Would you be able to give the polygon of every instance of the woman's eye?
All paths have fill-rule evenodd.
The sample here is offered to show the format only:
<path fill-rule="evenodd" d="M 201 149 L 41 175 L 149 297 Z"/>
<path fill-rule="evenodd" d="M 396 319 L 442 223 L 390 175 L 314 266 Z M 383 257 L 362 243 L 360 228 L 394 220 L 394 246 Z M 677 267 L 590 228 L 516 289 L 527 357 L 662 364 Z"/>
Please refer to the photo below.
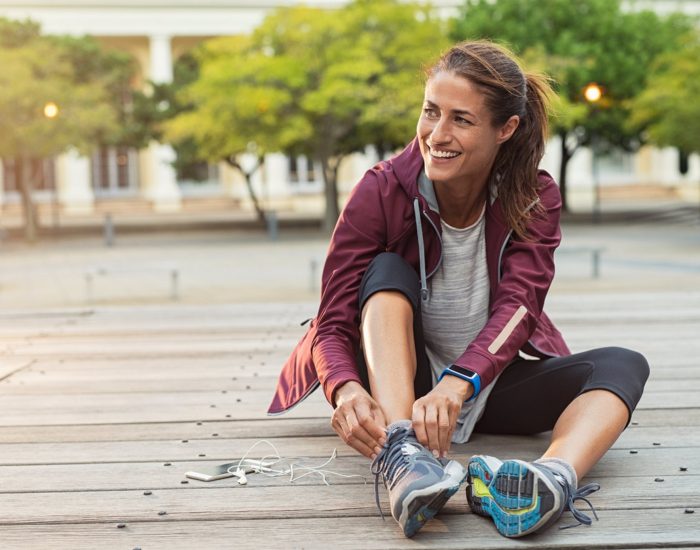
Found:
<path fill-rule="evenodd" d="M 460 117 L 456 117 L 455 121 L 460 124 L 467 125 L 471 124 L 472 123 L 468 120 L 464 118 Z"/>
<path fill-rule="evenodd" d="M 434 109 L 430 108 L 424 108 L 424 115 L 428 118 L 435 118 L 437 115 L 436 111 Z"/>

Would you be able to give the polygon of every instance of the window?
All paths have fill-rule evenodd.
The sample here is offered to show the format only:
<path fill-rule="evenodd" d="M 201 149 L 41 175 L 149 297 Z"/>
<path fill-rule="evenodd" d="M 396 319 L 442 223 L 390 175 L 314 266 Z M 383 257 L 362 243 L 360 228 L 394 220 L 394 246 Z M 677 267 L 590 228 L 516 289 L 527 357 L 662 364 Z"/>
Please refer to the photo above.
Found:
<path fill-rule="evenodd" d="M 133 149 L 122 147 L 100 147 L 91 157 L 92 186 L 97 195 L 121 194 L 136 191 L 138 186 L 137 177 L 137 152 Z"/>
<path fill-rule="evenodd" d="M 36 191 L 46 191 L 55 189 L 56 179 L 54 159 L 33 159 L 29 161 L 28 165 L 23 164 L 20 160 L 16 159 L 3 159 L 3 173 L 4 191 L 11 193 L 20 191 L 20 183 L 25 175 L 25 171 L 28 170 L 32 185 L 32 189 Z"/>

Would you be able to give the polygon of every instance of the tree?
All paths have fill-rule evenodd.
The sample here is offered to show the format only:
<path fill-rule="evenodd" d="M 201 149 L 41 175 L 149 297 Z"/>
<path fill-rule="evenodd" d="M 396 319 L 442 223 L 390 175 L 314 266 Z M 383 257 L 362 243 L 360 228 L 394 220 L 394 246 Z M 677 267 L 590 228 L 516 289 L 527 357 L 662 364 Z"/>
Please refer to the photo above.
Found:
<path fill-rule="evenodd" d="M 0 73 L 0 158 L 16 158 L 23 168 L 19 185 L 25 221 L 25 238 L 30 241 L 36 240 L 38 220 L 32 198 L 33 176 L 29 168 L 33 159 L 53 157 L 71 148 L 87 152 L 94 144 L 117 134 L 119 130 L 117 110 L 114 105 L 114 95 L 128 71 L 129 62 L 119 54 L 103 53 L 92 39 L 41 36 L 39 25 L 29 21 L 23 23 L 0 18 L 0 65 L 3 69 Z"/>
<path fill-rule="evenodd" d="M 559 178 L 565 209 L 567 205 L 567 165 L 579 147 L 591 144 L 594 138 L 598 146 L 607 149 L 615 147 L 632 152 L 642 144 L 644 126 L 629 124 L 630 102 L 645 87 L 649 66 L 658 55 L 676 49 L 680 37 L 691 27 L 690 19 L 679 14 L 663 18 L 650 11 L 622 12 L 619 0 L 483 0 L 467 0 L 460 16 L 453 21 L 452 37 L 456 39 L 473 38 L 488 38 L 505 42 L 524 58 L 542 67 L 554 78 L 559 95 L 558 114 L 552 121 L 553 132 L 561 139 L 561 162 Z M 597 105 L 587 104 L 582 91 L 592 81 L 603 87 L 604 96 Z"/>
<path fill-rule="evenodd" d="M 662 56 L 653 69 L 646 89 L 633 101 L 631 123 L 637 126 L 647 126 L 647 133 L 650 141 L 658 145 L 676 147 L 685 155 L 700 153 L 700 104 L 697 99 L 700 95 L 700 34 L 696 32 L 688 35 L 679 51 Z"/>
<path fill-rule="evenodd" d="M 322 166 L 326 203 L 324 227 L 331 230 L 339 214 L 337 183 L 338 168 L 344 157 L 373 143 L 381 151 L 389 151 L 413 136 L 422 96 L 420 65 L 430 60 L 446 43 L 441 24 L 427 8 L 394 0 L 358 0 L 330 14 L 327 10 L 304 7 L 282 8 L 270 14 L 251 35 L 209 40 L 197 53 L 201 71 L 199 79 L 183 91 L 183 98 L 194 106 L 194 110 L 174 118 L 165 134 L 173 138 L 192 136 L 202 154 L 211 160 L 223 159 L 234 165 L 239 154 L 254 149 L 261 159 L 266 152 L 280 151 L 290 155 L 304 154 Z"/>

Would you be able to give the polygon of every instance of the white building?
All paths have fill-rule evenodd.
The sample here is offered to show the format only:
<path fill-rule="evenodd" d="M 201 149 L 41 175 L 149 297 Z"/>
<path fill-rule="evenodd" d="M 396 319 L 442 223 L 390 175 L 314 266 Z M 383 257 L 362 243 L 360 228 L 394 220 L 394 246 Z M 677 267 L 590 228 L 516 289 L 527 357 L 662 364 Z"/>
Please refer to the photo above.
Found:
<path fill-rule="evenodd" d="M 268 11 L 276 7 L 302 3 L 294 0 L 65 0 L 58 2 L 47 0 L 0 0 L 0 15 L 14 19 L 31 19 L 40 23 L 45 34 L 94 35 L 106 45 L 130 52 L 139 60 L 144 78 L 159 82 L 172 80 L 173 60 L 202 40 L 215 36 L 248 33 L 261 22 Z M 189 197 L 204 195 L 245 199 L 246 193 L 238 175 L 224 165 L 208 168 L 209 182 L 195 185 L 177 180 L 170 162 L 175 155 L 171 147 L 153 142 L 145 151 L 101 149 L 88 158 L 72 152 L 43 164 L 44 179 L 37 194 L 38 201 L 58 203 L 63 216 L 91 214 L 100 204 L 121 198 L 157 211 L 177 211 Z M 620 154 L 600 159 L 600 183 L 606 187 L 633 183 L 651 186 L 665 186 L 689 195 L 697 192 L 692 183 L 700 180 L 700 159 L 693 157 L 687 174 L 680 174 L 678 154 L 674 149 L 660 150 L 648 147 L 634 155 Z M 290 159 L 278 153 L 266 156 L 264 170 L 255 176 L 255 184 L 266 201 L 294 209 L 321 209 L 319 172 L 303 158 Z M 570 198 L 574 207 L 589 208 L 592 200 L 592 159 L 589 151 L 577 152 L 570 164 L 569 175 Z M 366 155 L 354 155 L 343 164 L 339 175 L 341 191 L 347 191 L 375 159 L 369 149 Z M 633 7 L 652 7 L 660 12 L 678 11 L 700 14 L 700 0 L 648 0 L 628 3 Z M 12 162 L 6 160 L 0 172 L 0 207 L 10 208 L 18 202 Z M 542 165 L 556 175 L 558 168 L 558 143 L 551 142 Z M 452 15 L 463 2 L 459 0 L 432 0 L 443 16 Z M 346 0 L 308 0 L 304 4 L 327 8 L 340 7 Z"/>

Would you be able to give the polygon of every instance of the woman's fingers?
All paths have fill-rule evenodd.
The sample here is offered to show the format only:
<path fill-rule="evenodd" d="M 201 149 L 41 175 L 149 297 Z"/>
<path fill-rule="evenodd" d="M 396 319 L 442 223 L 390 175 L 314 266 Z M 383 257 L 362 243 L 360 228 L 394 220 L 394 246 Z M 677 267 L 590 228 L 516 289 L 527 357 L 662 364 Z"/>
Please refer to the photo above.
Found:
<path fill-rule="evenodd" d="M 353 405 L 347 404 L 337 408 L 334 412 L 331 424 L 333 428 L 345 443 L 365 456 L 371 458 L 379 452 L 385 439 L 385 430 L 377 421 L 368 403 L 358 403 Z"/>
<path fill-rule="evenodd" d="M 440 442 L 438 424 L 438 409 L 434 406 L 428 405 L 425 409 L 425 423 L 428 445 L 428 449 L 432 451 L 434 455 L 436 451 L 439 452 L 440 446 Z"/>
<path fill-rule="evenodd" d="M 441 457 L 445 457 L 450 447 L 451 431 L 452 424 L 450 416 L 447 408 L 441 408 L 438 412 L 438 428 L 439 452 Z"/>

